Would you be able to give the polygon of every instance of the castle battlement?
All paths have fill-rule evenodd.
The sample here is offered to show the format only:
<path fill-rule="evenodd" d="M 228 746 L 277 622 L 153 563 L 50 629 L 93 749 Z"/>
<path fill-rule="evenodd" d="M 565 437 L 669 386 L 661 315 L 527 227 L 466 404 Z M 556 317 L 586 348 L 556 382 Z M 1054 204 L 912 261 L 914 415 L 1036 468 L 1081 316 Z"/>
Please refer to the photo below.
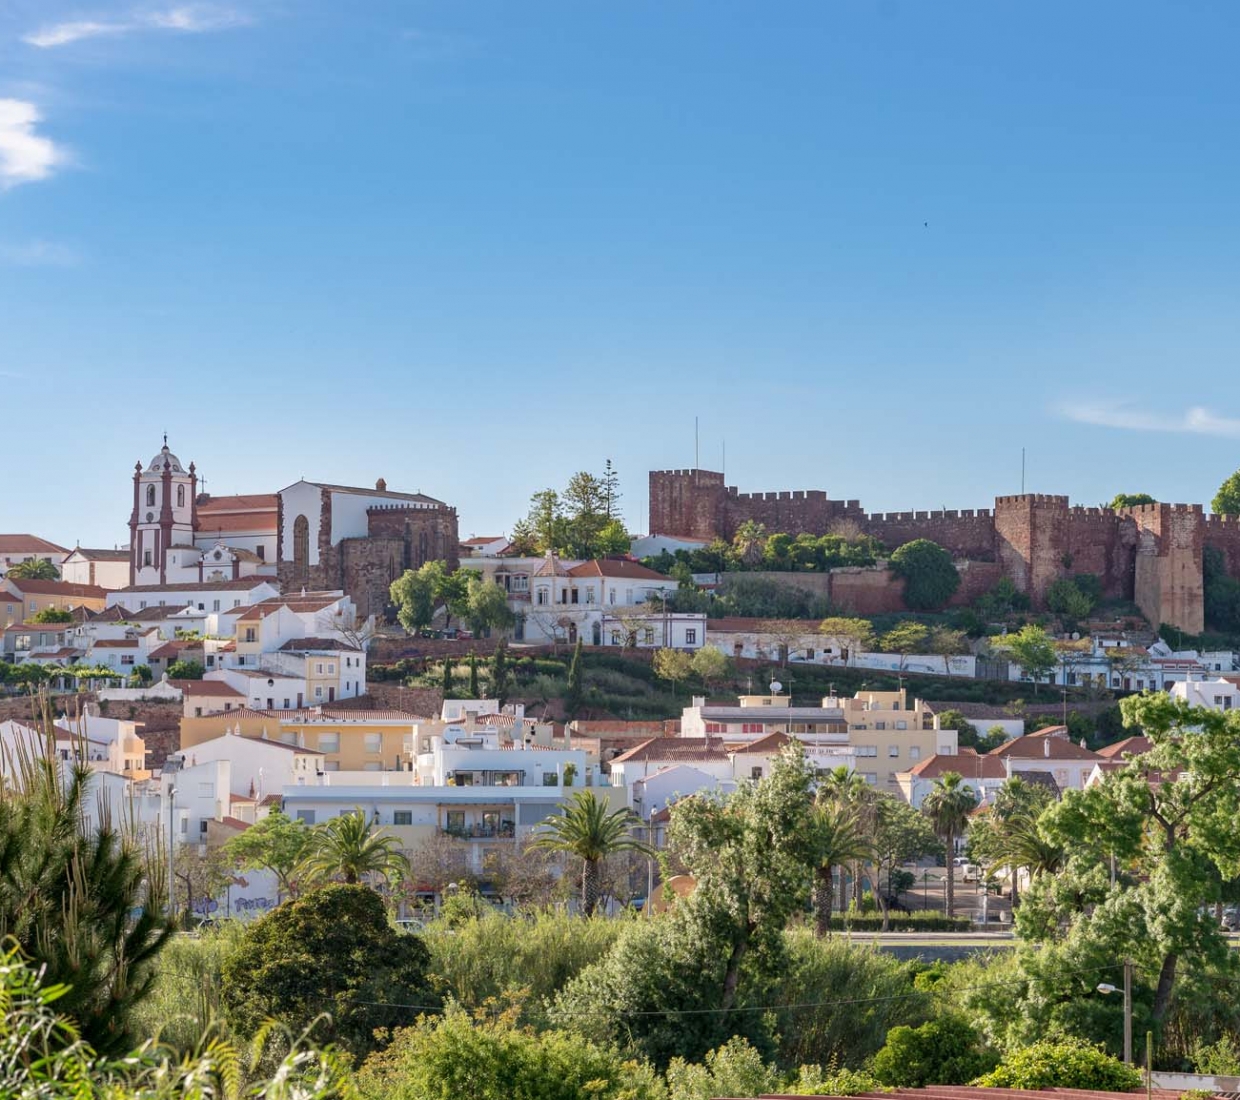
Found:
<path fill-rule="evenodd" d="M 1240 515 L 1232 514 L 1220 514 L 1210 513 L 1204 515 L 1204 521 L 1207 527 L 1220 527 L 1229 530 L 1235 530 L 1240 527 Z"/>
<path fill-rule="evenodd" d="M 1000 496 L 996 498 L 996 505 L 1016 506 L 1025 504 L 1044 505 L 1067 508 L 1069 504 L 1069 498 L 1065 495 L 1032 493 L 1006 496 Z"/>
<path fill-rule="evenodd" d="M 1081 506 L 1072 506 L 1068 512 L 1073 521 L 1114 523 L 1120 516 L 1116 511 L 1108 508 Z"/>

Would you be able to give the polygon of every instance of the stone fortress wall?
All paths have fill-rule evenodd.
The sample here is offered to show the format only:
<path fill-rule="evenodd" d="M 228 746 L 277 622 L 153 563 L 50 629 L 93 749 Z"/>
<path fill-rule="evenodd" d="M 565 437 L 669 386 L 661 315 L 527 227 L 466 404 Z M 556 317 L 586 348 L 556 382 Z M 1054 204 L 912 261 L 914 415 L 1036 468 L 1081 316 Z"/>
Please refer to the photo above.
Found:
<path fill-rule="evenodd" d="M 934 541 L 963 561 L 997 564 L 995 576 L 1005 575 L 1040 608 L 1051 584 L 1060 577 L 1087 572 L 1099 576 L 1106 596 L 1133 600 L 1152 624 L 1168 623 L 1193 634 L 1204 629 L 1202 570 L 1203 548 L 1214 547 L 1223 555 L 1229 575 L 1240 576 L 1240 517 L 1205 515 L 1200 505 L 1159 503 L 1118 510 L 1070 505 L 1066 495 L 1026 494 L 997 497 L 993 508 L 867 514 L 856 500 L 832 500 L 821 490 L 743 494 L 725 484 L 723 473 L 693 469 L 652 471 L 649 476 L 649 533 L 702 539 L 731 538 L 739 526 L 750 519 L 778 532 L 820 534 L 848 528 L 873 536 L 892 548 L 921 537 Z M 990 573 L 974 570 L 976 580 Z"/>

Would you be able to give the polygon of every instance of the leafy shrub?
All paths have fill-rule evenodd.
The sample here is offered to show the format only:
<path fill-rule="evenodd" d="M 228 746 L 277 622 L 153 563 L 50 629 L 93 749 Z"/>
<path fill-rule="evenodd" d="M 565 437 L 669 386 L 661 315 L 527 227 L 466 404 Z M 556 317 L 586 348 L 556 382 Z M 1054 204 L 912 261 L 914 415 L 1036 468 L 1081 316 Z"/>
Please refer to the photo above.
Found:
<path fill-rule="evenodd" d="M 374 1030 L 391 1027 L 410 1019 L 409 1005 L 433 1005 L 437 1002 L 427 980 L 429 952 L 419 937 L 397 932 L 389 923 L 380 897 L 366 886 L 335 884 L 317 888 L 273 910 L 250 926 L 223 968 L 223 998 L 229 1021 L 241 1036 L 252 1037 L 269 1017 L 297 1033 L 313 1026 L 316 1035 L 337 1041 L 352 1052 L 364 1054 L 375 1048 Z"/>
<path fill-rule="evenodd" d="M 550 1031 L 540 1033 L 517 1027 L 512 1011 L 501 1012 L 495 1019 L 472 1018 L 463 1010 L 453 1005 L 442 1016 L 421 1018 L 414 1026 L 397 1030 L 389 1047 L 369 1057 L 358 1072 L 357 1082 L 362 1095 L 370 1100 L 521 1100 L 663 1100 L 663 1084 L 648 1065 L 623 1058 L 614 1047 L 598 1044 L 571 1032 Z"/>
<path fill-rule="evenodd" d="M 431 955 L 431 971 L 444 983 L 454 999 L 469 1011 L 482 1006 L 489 1000 L 523 993 L 522 1021 L 546 1027 L 546 1005 L 568 981 L 608 952 L 626 926 L 621 921 L 587 920 L 555 912 L 542 912 L 528 918 L 511 918 L 492 911 L 476 919 L 449 925 L 443 921 L 432 922 L 423 937 Z"/>
<path fill-rule="evenodd" d="M 986 1087 L 1023 1089 L 1065 1088 L 1112 1092 L 1131 1092 L 1142 1085 L 1142 1076 L 1138 1070 L 1084 1040 L 1063 1036 L 1039 1041 L 1029 1046 L 1015 1049 L 991 1072 L 978 1079 L 977 1084 Z"/>
<path fill-rule="evenodd" d="M 906 913 L 890 912 L 888 918 L 889 931 L 928 932 L 968 932 L 971 927 L 971 919 L 966 917 L 947 917 L 945 913 L 931 910 Z M 864 913 L 836 914 L 831 919 L 832 931 L 877 932 L 882 930 L 882 918 L 880 913 Z"/>
<path fill-rule="evenodd" d="M 959 1016 L 945 1015 L 915 1028 L 895 1027 L 888 1034 L 886 1043 L 871 1062 L 871 1072 L 884 1085 L 903 1088 L 918 1088 L 933 1084 L 965 1084 L 981 1074 L 995 1067 L 996 1056 L 982 1049 L 978 1032 Z"/>
<path fill-rule="evenodd" d="M 674 1058 L 666 1071 L 670 1100 L 712 1100 L 717 1097 L 753 1097 L 777 1091 L 781 1083 L 779 1071 L 764 1062 L 760 1054 L 744 1038 L 734 1037 L 714 1051 L 707 1052 L 702 1063 L 691 1063 L 679 1058 Z"/>

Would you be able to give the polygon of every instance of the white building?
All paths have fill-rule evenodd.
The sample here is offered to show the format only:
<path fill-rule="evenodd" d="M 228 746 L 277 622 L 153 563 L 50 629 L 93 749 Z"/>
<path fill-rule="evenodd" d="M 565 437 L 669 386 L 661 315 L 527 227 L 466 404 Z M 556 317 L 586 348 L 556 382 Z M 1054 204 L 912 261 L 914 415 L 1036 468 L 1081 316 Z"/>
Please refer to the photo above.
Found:
<path fill-rule="evenodd" d="M 218 613 L 279 596 L 279 588 L 271 579 L 255 576 L 230 580 L 147 584 L 133 585 L 107 594 L 107 607 L 119 605 L 131 611 L 138 611 L 151 607 L 171 606 L 180 608 L 188 605 L 199 611 Z"/>
<path fill-rule="evenodd" d="M 1168 689 L 1168 694 L 1174 699 L 1181 700 L 1190 706 L 1204 708 L 1216 711 L 1228 711 L 1240 708 L 1240 686 L 1231 680 L 1222 678 L 1215 679 L 1187 680 L 1174 683 Z"/>
<path fill-rule="evenodd" d="M 43 560 L 55 566 L 59 572 L 69 550 L 49 541 L 30 534 L 0 534 L 0 578 L 4 577 L 8 570 L 14 566 L 29 560 Z"/>
<path fill-rule="evenodd" d="M 91 585 L 110 590 L 121 589 L 129 584 L 130 552 L 126 549 L 87 549 L 79 546 L 66 556 L 61 567 L 61 579 L 68 583 Z"/>

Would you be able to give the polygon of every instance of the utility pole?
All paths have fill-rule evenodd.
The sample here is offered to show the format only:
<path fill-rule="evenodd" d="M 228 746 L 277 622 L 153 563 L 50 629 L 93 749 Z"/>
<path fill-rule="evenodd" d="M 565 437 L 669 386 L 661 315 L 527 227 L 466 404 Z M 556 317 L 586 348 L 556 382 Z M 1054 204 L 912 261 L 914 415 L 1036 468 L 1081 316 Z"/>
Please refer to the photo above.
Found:
<path fill-rule="evenodd" d="M 1123 967 L 1123 1004 L 1124 1024 L 1123 1033 L 1124 1063 L 1132 1064 L 1132 962 L 1126 958 Z"/>

